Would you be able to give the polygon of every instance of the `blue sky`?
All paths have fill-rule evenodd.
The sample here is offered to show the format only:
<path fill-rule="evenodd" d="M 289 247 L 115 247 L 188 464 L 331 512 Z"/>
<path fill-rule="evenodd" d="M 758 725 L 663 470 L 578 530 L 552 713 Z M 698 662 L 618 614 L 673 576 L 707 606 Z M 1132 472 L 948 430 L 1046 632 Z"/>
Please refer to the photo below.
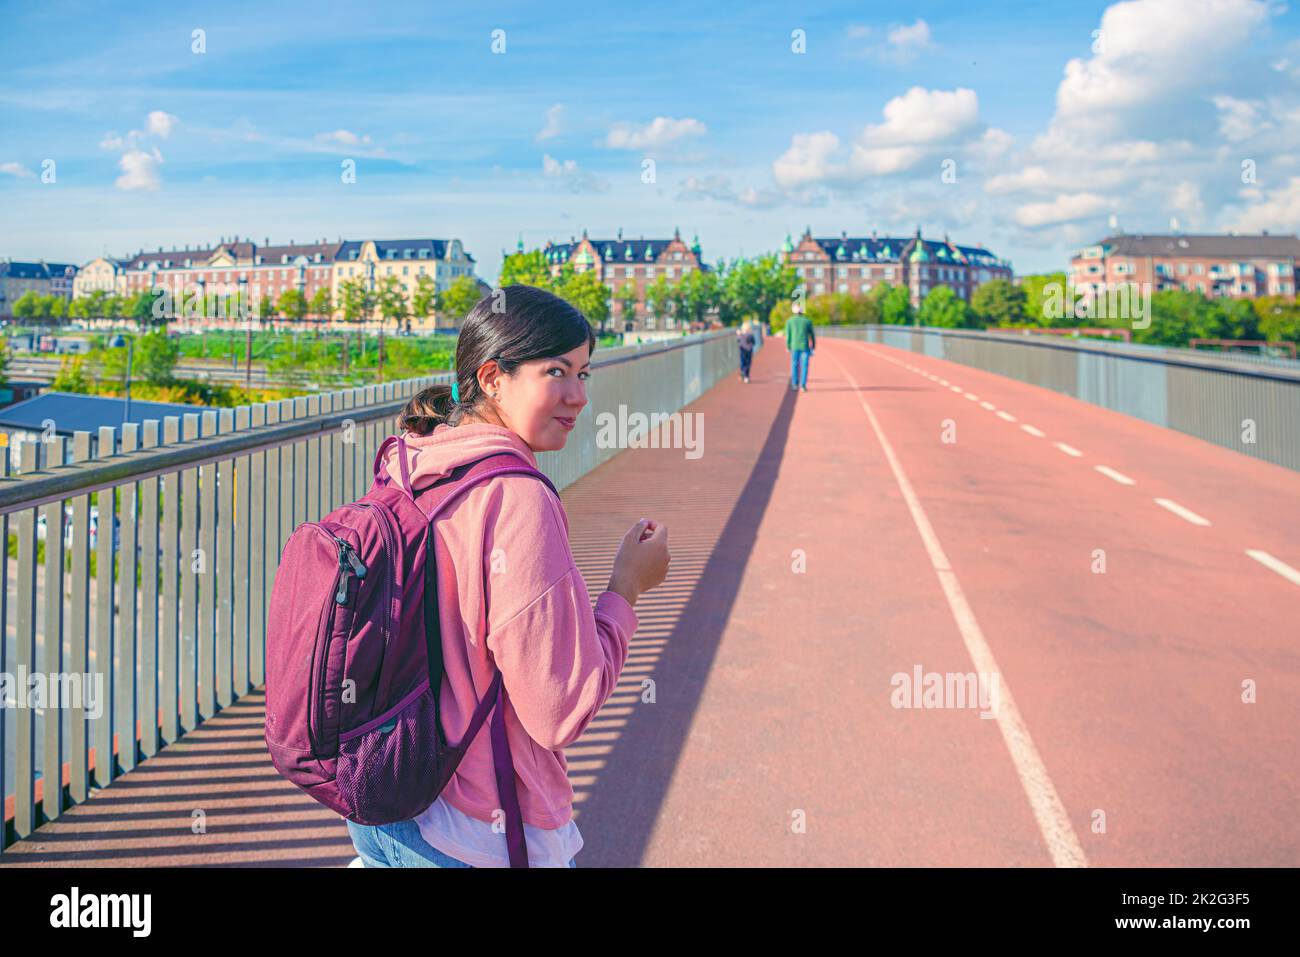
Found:
<path fill-rule="evenodd" d="M 925 233 L 986 245 L 1024 272 L 1063 267 L 1076 247 L 1108 233 L 1112 216 L 1126 231 L 1241 229 L 1295 232 L 1300 224 L 1300 37 L 1296 14 L 1273 0 L 1133 0 L 1122 3 L 729 4 L 665 3 L 593 7 L 593 22 L 573 22 L 566 7 L 532 4 L 223 4 L 179 12 L 173 3 L 109 9 L 96 4 L 11 4 L 0 39 L 0 256 L 75 262 L 162 245 L 206 244 L 229 234 L 262 239 L 459 237 L 490 281 L 521 232 L 527 246 L 589 230 L 593 236 L 699 234 L 707 260 L 778 249 L 787 232 Z M 355 162 L 356 182 L 342 181 L 346 160 Z M 494 31 L 504 31 L 504 52 L 493 52 Z M 206 52 L 194 52 L 194 30 L 202 30 Z"/>

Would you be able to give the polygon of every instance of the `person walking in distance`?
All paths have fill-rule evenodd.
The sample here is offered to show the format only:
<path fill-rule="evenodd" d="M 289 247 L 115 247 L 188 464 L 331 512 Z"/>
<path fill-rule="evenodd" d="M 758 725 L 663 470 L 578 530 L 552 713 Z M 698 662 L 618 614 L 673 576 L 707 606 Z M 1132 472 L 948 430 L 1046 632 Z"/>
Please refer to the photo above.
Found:
<path fill-rule="evenodd" d="M 751 321 L 747 320 L 740 326 L 737 335 L 739 350 L 740 374 L 743 382 L 748 383 L 754 348 L 756 344 L 756 340 Z"/>
<path fill-rule="evenodd" d="M 793 312 L 785 327 L 785 337 L 787 348 L 791 355 L 791 389 L 807 392 L 807 380 L 809 360 L 815 349 L 815 335 L 812 323 L 804 313 L 801 304 L 797 302 L 793 304 Z"/>

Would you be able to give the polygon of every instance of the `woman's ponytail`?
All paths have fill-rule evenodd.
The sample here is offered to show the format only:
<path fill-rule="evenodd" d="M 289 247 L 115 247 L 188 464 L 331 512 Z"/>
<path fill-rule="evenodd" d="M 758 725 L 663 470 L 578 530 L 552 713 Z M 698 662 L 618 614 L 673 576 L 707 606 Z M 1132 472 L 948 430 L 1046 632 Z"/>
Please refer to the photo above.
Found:
<path fill-rule="evenodd" d="M 452 397 L 452 386 L 447 384 L 428 387 L 410 398 L 398 417 L 398 428 L 419 435 L 429 435 L 437 425 L 449 421 L 458 404 Z"/>

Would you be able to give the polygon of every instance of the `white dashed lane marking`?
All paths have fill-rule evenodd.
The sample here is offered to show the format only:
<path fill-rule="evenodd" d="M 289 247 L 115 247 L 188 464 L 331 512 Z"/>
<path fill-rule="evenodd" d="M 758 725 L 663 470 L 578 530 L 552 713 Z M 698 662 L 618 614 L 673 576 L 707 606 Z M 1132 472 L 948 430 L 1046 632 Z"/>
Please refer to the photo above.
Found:
<path fill-rule="evenodd" d="M 1121 484 L 1131 486 L 1136 484 L 1135 480 L 1128 477 L 1119 472 L 1104 465 L 1098 465 L 1094 467 L 1098 472 Z"/>
<path fill-rule="evenodd" d="M 1080 457 L 1084 454 L 1079 450 L 1063 442 L 1057 442 L 1053 444 L 1062 452 L 1073 457 Z"/>
<path fill-rule="evenodd" d="M 1021 427 L 1027 433 L 1036 437 L 1045 437 L 1045 433 L 1044 433 L 1031 425 L 1026 424 L 1022 424 Z"/>
<path fill-rule="evenodd" d="M 1209 526 L 1213 523 L 1203 517 L 1182 506 L 1177 503 L 1165 498 L 1155 498 L 1154 501 L 1159 505 L 1176 515 L 1193 524 L 1201 526 Z"/>
<path fill-rule="evenodd" d="M 1003 411 L 999 411 L 995 414 L 1000 418 L 1004 419 L 1005 421 L 1012 422 L 1016 421 L 1015 417 L 1009 413 Z"/>
<path fill-rule="evenodd" d="M 1250 557 L 1294 584 L 1300 587 L 1300 572 L 1264 551 L 1255 549 L 1247 549 L 1246 554 Z"/>

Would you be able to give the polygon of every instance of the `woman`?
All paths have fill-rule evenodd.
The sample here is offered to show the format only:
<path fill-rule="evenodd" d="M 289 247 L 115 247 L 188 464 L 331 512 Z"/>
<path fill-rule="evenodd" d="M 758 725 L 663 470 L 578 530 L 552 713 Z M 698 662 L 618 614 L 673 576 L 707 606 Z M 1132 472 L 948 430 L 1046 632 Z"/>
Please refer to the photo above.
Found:
<path fill-rule="evenodd" d="M 569 546 L 567 517 L 559 499 L 538 478 L 508 473 L 471 487 L 434 524 L 446 677 L 440 698 L 447 740 L 459 741 L 480 697 L 499 667 L 506 692 L 505 719 L 530 866 L 572 867 L 583 842 L 572 816 L 573 795 L 562 750 L 578 738 L 615 688 L 639 620 L 632 609 L 641 594 L 664 581 L 670 560 L 665 526 L 642 518 L 622 539 L 607 587 L 593 607 Z M 456 346 L 456 399 L 449 386 L 434 386 L 411 398 L 401 416 L 412 489 L 418 493 L 457 467 L 494 453 L 511 452 L 535 467 L 535 452 L 562 449 L 584 406 L 594 334 L 584 315 L 562 299 L 534 287 L 514 285 L 480 301 L 466 317 Z M 488 733 L 479 733 L 438 800 L 413 820 L 376 827 L 347 823 L 363 866 L 505 867 L 509 861 Z M 394 481 L 401 481 L 396 442 L 381 464 Z M 456 602 L 444 600 L 454 580 Z"/>
<path fill-rule="evenodd" d="M 746 320 L 740 327 L 737 334 L 737 338 L 740 352 L 740 374 L 743 382 L 748 383 L 753 353 L 756 344 L 756 340 L 753 330 L 753 326 L 750 320 Z"/>

